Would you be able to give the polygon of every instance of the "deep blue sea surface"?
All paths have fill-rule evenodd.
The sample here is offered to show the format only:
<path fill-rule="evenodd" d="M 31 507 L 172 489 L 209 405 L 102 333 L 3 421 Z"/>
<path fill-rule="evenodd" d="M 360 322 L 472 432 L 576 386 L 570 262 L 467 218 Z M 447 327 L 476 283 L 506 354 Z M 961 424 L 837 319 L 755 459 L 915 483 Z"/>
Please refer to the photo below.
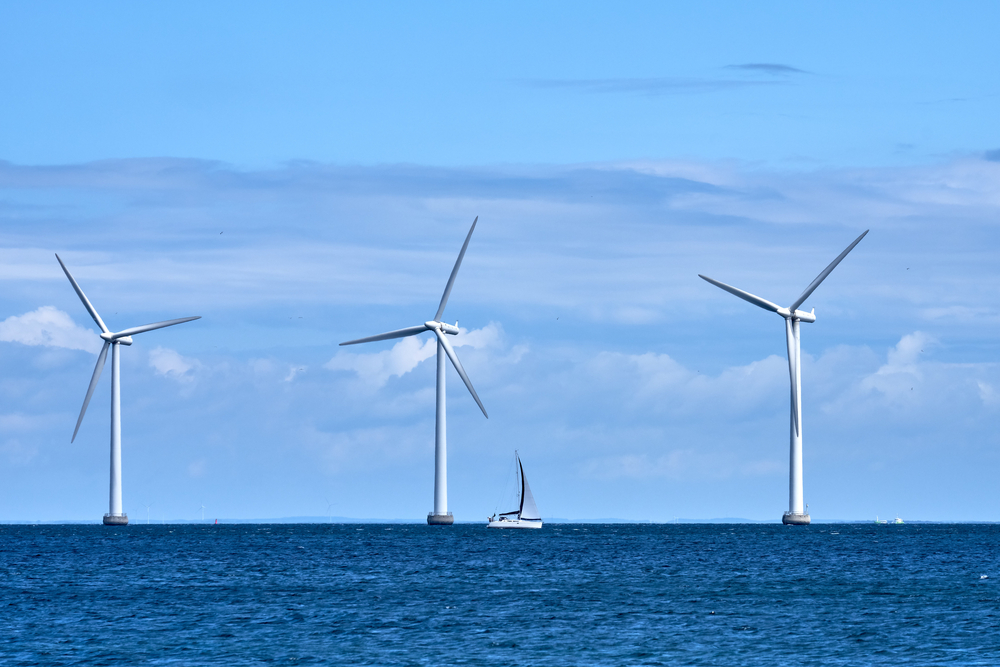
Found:
<path fill-rule="evenodd" d="M 547 525 L 540 531 L 488 531 L 483 525 L 236 525 L 136 525 L 120 528 L 84 525 L 0 526 L 0 662 L 4 665 L 254 665 L 259 664 L 472 665 L 1000 665 L 1000 525 L 814 525 L 803 529 L 771 525 Z"/>

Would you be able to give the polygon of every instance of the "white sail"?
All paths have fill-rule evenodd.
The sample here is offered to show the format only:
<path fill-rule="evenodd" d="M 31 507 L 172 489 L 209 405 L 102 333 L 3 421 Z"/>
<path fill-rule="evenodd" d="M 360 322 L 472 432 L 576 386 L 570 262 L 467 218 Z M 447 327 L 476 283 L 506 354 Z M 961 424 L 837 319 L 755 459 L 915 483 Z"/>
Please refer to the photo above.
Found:
<path fill-rule="evenodd" d="M 522 491 L 519 515 L 518 519 L 529 520 L 541 520 L 540 514 L 524 474 L 523 468 L 518 457 L 518 461 L 521 473 Z"/>

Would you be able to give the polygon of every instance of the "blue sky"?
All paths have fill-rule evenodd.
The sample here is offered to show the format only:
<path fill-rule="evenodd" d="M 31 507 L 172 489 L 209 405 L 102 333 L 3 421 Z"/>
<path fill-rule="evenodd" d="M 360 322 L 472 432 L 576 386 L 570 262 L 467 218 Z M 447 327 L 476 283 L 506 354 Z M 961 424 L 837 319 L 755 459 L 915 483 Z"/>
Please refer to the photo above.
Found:
<path fill-rule="evenodd" d="M 650 519 L 736 517 L 776 519 L 787 505 L 787 373 L 781 320 L 696 279 L 700 272 L 786 304 L 864 228 L 873 231 L 805 304 L 819 320 L 803 327 L 805 495 L 814 518 L 1000 519 L 995 487 L 1000 399 L 998 244 L 1000 153 L 997 7 L 986 3 L 944 8 L 930 3 L 630 5 L 624 9 L 574 3 L 498 7 L 298 4 L 123 4 L 93 8 L 57 3 L 0 6 L 0 397 L 0 520 L 97 519 L 106 510 L 109 380 L 104 377 L 75 444 L 68 443 L 99 347 L 95 328 L 54 260 L 59 251 L 112 330 L 189 314 L 203 320 L 141 335 L 123 354 L 124 508 L 134 519 L 201 516 L 244 518 L 327 514 L 420 520 L 431 507 L 434 359 L 424 338 L 344 349 L 337 342 L 422 322 L 432 315 L 469 223 L 481 219 L 444 317 L 466 328 L 457 349 L 492 418 L 485 421 L 453 372 L 449 377 L 449 506 L 462 521 L 493 513 L 513 447 L 520 449 L 544 517 Z"/>

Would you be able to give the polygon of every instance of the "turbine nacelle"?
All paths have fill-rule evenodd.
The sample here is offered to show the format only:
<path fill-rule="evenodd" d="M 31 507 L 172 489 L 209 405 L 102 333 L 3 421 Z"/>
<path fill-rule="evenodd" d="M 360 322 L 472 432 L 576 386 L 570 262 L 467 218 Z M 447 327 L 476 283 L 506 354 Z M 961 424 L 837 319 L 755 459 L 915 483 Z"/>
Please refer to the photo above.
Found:
<path fill-rule="evenodd" d="M 453 325 L 437 321 L 429 321 L 424 323 L 425 329 L 432 331 L 439 330 L 443 333 L 451 335 L 458 335 L 460 331 L 457 324 Z"/>

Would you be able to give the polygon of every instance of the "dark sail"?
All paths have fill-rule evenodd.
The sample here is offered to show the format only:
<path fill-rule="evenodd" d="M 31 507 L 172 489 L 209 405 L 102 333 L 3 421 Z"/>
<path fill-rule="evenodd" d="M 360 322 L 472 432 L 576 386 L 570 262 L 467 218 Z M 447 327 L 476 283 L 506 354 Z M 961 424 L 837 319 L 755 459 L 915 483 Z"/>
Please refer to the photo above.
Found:
<path fill-rule="evenodd" d="M 540 521 L 541 517 L 528 484 L 524 475 L 523 467 L 518 456 L 518 464 L 520 469 L 521 481 L 521 495 L 519 513 L 519 519 L 526 520 Z"/>

